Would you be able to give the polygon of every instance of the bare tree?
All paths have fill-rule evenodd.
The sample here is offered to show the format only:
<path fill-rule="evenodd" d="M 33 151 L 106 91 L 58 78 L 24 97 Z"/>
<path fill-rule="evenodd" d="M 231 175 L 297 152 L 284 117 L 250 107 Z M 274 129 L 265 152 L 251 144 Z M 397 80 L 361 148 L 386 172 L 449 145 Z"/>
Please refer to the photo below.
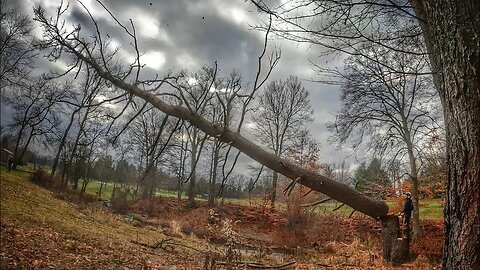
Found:
<path fill-rule="evenodd" d="M 389 157 L 393 160 L 404 160 L 409 166 L 408 174 L 412 187 L 412 196 L 414 204 L 413 223 L 413 233 L 416 238 L 421 232 L 419 213 L 418 172 L 421 150 L 431 131 L 439 128 L 437 121 L 439 114 L 434 105 L 439 103 L 432 87 L 432 83 L 429 77 L 417 75 L 428 69 L 426 59 L 414 55 L 390 51 L 372 45 L 364 47 L 365 54 L 369 53 L 371 60 L 354 56 L 349 57 L 345 62 L 345 72 L 336 72 L 337 77 L 343 77 L 342 90 L 342 110 L 337 116 L 335 123 L 330 123 L 329 128 L 340 143 L 352 142 L 354 148 L 358 147 L 362 141 L 366 141 L 369 147 L 377 155 Z M 402 70 L 402 73 L 394 72 L 379 63 L 387 63 L 396 70 Z M 406 45 L 404 49 L 410 49 Z"/>
<path fill-rule="evenodd" d="M 79 193 L 85 193 L 87 187 L 91 179 L 95 176 L 94 171 L 94 165 L 96 161 L 102 154 L 106 152 L 106 129 L 104 125 L 102 125 L 102 121 L 97 121 L 100 119 L 96 119 L 91 122 L 89 126 L 84 129 L 85 136 L 82 140 L 78 153 L 76 156 L 77 159 L 80 159 L 84 166 L 82 167 L 79 175 L 82 180 L 82 185 Z M 76 178 L 74 182 L 74 189 L 77 189 L 78 183 L 79 178 Z"/>
<path fill-rule="evenodd" d="M 228 79 L 224 79 L 217 76 L 217 80 L 214 86 L 215 97 L 211 102 L 207 116 L 212 122 L 221 124 L 228 127 L 232 127 L 232 123 L 234 110 L 238 102 L 238 93 L 241 88 L 240 78 L 239 74 L 233 72 Z M 219 173 L 219 167 L 221 162 L 226 160 L 224 148 L 229 145 L 214 137 L 211 140 L 211 152 L 209 176 L 208 205 L 211 206 L 215 206 L 215 199 L 217 195 L 217 180 Z"/>
<path fill-rule="evenodd" d="M 24 80 L 31 71 L 33 67 L 37 53 L 35 48 L 32 43 L 33 41 L 32 33 L 33 27 L 31 20 L 28 16 L 21 14 L 18 10 L 14 8 L 10 0 L 5 0 L 0 3 L 0 84 L 2 91 L 5 86 L 17 84 Z"/>
<path fill-rule="evenodd" d="M 173 138 L 171 152 L 170 150 L 171 157 L 169 167 L 170 171 L 177 177 L 177 201 L 180 202 L 183 189 L 183 184 L 186 177 L 187 170 L 186 168 L 187 164 L 188 152 L 189 148 L 188 146 L 188 142 L 184 123 L 182 123 Z"/>
<path fill-rule="evenodd" d="M 313 110 L 311 107 L 309 94 L 301 84 L 298 78 L 291 76 L 285 81 L 280 80 L 274 81 L 267 85 L 265 91 L 260 96 L 259 106 L 253 115 L 253 119 L 256 124 L 255 128 L 259 138 L 265 146 L 277 156 L 283 156 L 289 147 L 302 132 L 313 119 Z M 272 178 L 271 201 L 272 208 L 274 206 L 276 198 L 276 192 L 278 179 L 278 175 L 275 171 Z"/>
<path fill-rule="evenodd" d="M 106 87 L 102 80 L 95 76 L 94 71 L 88 68 L 79 71 L 76 75 L 76 80 L 82 82 L 74 86 L 71 84 L 66 84 L 63 86 L 64 90 L 68 92 L 64 99 L 58 101 L 62 104 L 64 113 L 69 120 L 64 128 L 62 133 L 59 137 L 57 150 L 52 164 L 51 177 L 55 175 L 60 158 L 62 152 L 71 130 L 78 116 L 82 112 L 88 112 L 92 111 L 93 107 L 99 107 L 119 99 L 123 97 L 123 95 L 110 98 L 106 98 L 110 95 L 105 91 Z"/>
<path fill-rule="evenodd" d="M 57 85 L 40 78 L 34 81 L 28 82 L 26 86 L 16 88 L 4 98 L 14 111 L 12 123 L 9 127 L 15 135 L 16 139 L 14 151 L 14 158 L 13 168 L 15 168 L 21 161 L 29 146 L 32 140 L 39 139 L 43 136 L 42 141 L 47 142 L 45 135 L 52 134 L 57 126 L 59 120 L 54 112 L 55 107 L 62 98 L 66 95 L 66 91 L 61 90 Z"/>
<path fill-rule="evenodd" d="M 344 160 L 340 160 L 342 161 L 334 162 L 329 164 L 333 171 L 333 179 L 341 183 L 343 183 L 351 186 L 355 186 L 355 183 L 353 183 L 353 177 L 349 164 Z"/>
<path fill-rule="evenodd" d="M 318 162 L 320 155 L 320 146 L 313 138 L 308 130 L 303 129 L 288 147 L 285 156 L 297 165 L 313 172 L 319 172 L 322 167 Z M 284 191 L 285 195 L 288 195 L 287 202 L 287 207 L 301 211 L 300 206 L 306 201 L 318 200 L 318 194 L 311 192 L 314 191 L 301 188 L 295 192 L 293 192 L 297 184 L 293 181 Z M 324 170 L 324 174 L 331 179 L 335 179 L 327 174 L 326 175 Z"/>
<path fill-rule="evenodd" d="M 211 107 L 211 101 L 215 98 L 214 91 L 214 87 L 217 76 L 217 66 L 213 68 L 209 67 L 204 67 L 201 71 L 194 74 L 187 80 L 181 81 L 178 85 L 178 92 L 182 100 L 190 112 L 205 116 Z M 186 125 L 187 136 L 190 148 L 190 172 L 186 181 L 189 181 L 188 191 L 187 189 L 189 207 L 196 207 L 195 199 L 196 193 L 197 172 L 196 168 L 200 159 L 204 144 L 208 137 L 208 135 L 203 132 L 194 125 L 190 124 Z"/>
<path fill-rule="evenodd" d="M 315 140 L 312 136 L 309 130 L 303 129 L 294 139 L 292 143 L 288 147 L 286 152 L 288 157 L 292 159 L 292 161 L 304 168 L 307 168 L 313 171 L 319 171 L 320 167 L 318 160 L 320 156 L 320 146 Z"/>
<path fill-rule="evenodd" d="M 143 187 L 142 196 L 152 199 L 158 186 L 158 181 L 162 173 L 160 163 L 166 163 L 166 154 L 171 145 L 172 138 L 177 131 L 180 125 L 180 121 L 175 121 L 167 115 L 164 115 L 151 107 L 147 107 L 130 125 L 127 133 L 134 152 L 135 152 L 134 159 L 139 161 L 137 166 L 142 172 L 138 183 Z"/>
<path fill-rule="evenodd" d="M 107 137 L 108 127 L 105 123 L 108 117 L 105 113 L 105 108 L 97 106 L 90 107 L 87 107 L 83 115 L 78 120 L 78 128 L 71 143 L 70 151 L 66 151 L 66 158 L 64 162 L 63 172 L 62 173 L 63 187 L 65 189 L 69 178 L 73 185 L 73 189 L 77 190 L 81 178 L 84 182 L 82 188 L 86 188 L 86 183 L 88 185 L 91 168 L 103 149 L 104 149 Z"/>
<path fill-rule="evenodd" d="M 301 168 L 284 159 L 278 157 L 254 144 L 236 132 L 210 122 L 200 115 L 181 105 L 168 103 L 161 98 L 162 94 L 155 95 L 154 91 L 158 90 L 162 84 L 168 82 L 173 78 L 169 76 L 164 78 L 146 81 L 137 81 L 138 84 L 147 82 L 154 85 L 153 89 L 143 90 L 136 85 L 125 82 L 125 77 L 131 74 L 120 69 L 109 69 L 111 63 L 101 58 L 92 57 L 93 52 L 102 55 L 107 48 L 100 46 L 96 46 L 92 43 L 86 43 L 79 27 L 69 30 L 65 29 L 61 20 L 65 10 L 65 6 L 60 6 L 56 15 L 51 19 L 47 18 L 44 10 L 40 7 L 35 9 L 36 19 L 41 25 L 44 31 L 44 39 L 45 49 L 49 48 L 53 53 L 48 55 L 53 62 L 63 55 L 69 55 L 74 59 L 71 68 L 75 67 L 81 62 L 95 69 L 97 74 L 117 87 L 126 91 L 130 94 L 143 99 L 159 110 L 167 114 L 190 122 L 210 136 L 215 136 L 246 154 L 255 160 L 297 182 L 344 202 L 361 212 L 376 218 L 385 216 L 388 211 L 388 206 L 382 201 L 374 200 L 364 196 L 347 186 Z M 118 22 L 132 39 L 136 41 L 136 36 L 127 28 Z M 98 42 L 102 37 L 93 35 L 93 40 Z M 98 35 L 102 35 L 98 26 L 94 22 Z M 92 21 L 96 22 L 92 16 Z M 60 56 L 60 52 L 65 53 Z"/>

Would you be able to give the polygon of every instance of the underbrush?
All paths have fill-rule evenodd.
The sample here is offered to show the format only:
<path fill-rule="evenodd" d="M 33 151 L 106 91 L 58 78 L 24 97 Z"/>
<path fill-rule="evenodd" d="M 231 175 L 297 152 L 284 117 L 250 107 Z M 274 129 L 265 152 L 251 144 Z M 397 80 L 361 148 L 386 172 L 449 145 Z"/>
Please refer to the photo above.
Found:
<path fill-rule="evenodd" d="M 116 212 L 118 213 L 122 213 L 123 214 L 127 212 L 129 206 L 128 195 L 130 194 L 130 190 L 126 188 L 122 188 L 118 187 L 113 190 L 111 201 L 111 209 Z"/>
<path fill-rule="evenodd" d="M 51 190 L 60 188 L 62 183 L 61 178 L 60 176 L 56 175 L 55 174 L 52 178 L 47 172 L 42 169 L 37 169 L 39 170 L 34 171 L 29 178 L 30 181 L 38 185 Z"/>
<path fill-rule="evenodd" d="M 62 181 L 60 176 L 56 175 L 52 176 L 42 169 L 38 169 L 30 175 L 29 180 L 33 183 L 49 190 L 54 191 L 57 198 L 77 204 L 87 204 L 92 203 L 98 201 L 98 197 L 91 194 L 83 193 L 78 190 L 69 189 L 69 188 L 62 189 Z"/>

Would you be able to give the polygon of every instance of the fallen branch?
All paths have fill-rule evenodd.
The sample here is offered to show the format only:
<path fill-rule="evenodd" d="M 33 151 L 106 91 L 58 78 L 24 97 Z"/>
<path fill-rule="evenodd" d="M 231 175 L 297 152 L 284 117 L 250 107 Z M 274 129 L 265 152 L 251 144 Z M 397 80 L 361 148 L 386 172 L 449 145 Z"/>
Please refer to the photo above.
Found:
<path fill-rule="evenodd" d="M 318 205 L 329 201 L 333 199 L 330 198 L 326 198 L 328 199 L 324 199 L 316 202 L 300 205 L 303 207 L 309 207 Z"/>
<path fill-rule="evenodd" d="M 306 193 L 301 196 L 304 197 L 308 196 L 311 192 L 315 191 L 312 189 L 311 189 Z"/>
<path fill-rule="evenodd" d="M 290 262 L 280 265 L 273 266 L 271 265 L 266 265 L 262 263 L 258 262 L 238 261 L 234 261 L 236 262 L 217 262 L 218 265 L 226 265 L 233 264 L 239 267 L 247 267 L 259 269 L 285 269 L 295 264 L 296 262 L 294 261 Z"/>
<path fill-rule="evenodd" d="M 360 267 L 357 265 L 355 265 L 347 263 L 343 263 L 336 265 L 331 265 L 320 263 L 316 263 L 316 265 L 327 268 L 332 268 L 336 267 L 334 268 L 345 266 L 356 267 Z"/>
<path fill-rule="evenodd" d="M 288 196 L 290 196 L 292 191 L 294 190 L 296 184 L 301 180 L 301 176 L 297 177 L 294 181 L 293 179 L 290 184 L 284 189 L 283 193 Z M 283 166 L 283 163 L 282 164 Z"/>
<path fill-rule="evenodd" d="M 178 246 L 190 249 L 203 254 L 205 252 L 193 247 L 180 243 L 174 242 L 174 238 L 167 238 L 159 241 L 153 244 L 149 244 L 140 242 L 139 241 L 131 240 L 132 243 L 136 244 L 153 249 L 157 249 L 159 248 L 167 251 L 168 247 L 173 248 L 173 246 Z"/>
<path fill-rule="evenodd" d="M 343 207 L 345 204 L 346 203 L 342 203 L 341 205 L 332 210 L 332 211 L 336 211 Z"/>

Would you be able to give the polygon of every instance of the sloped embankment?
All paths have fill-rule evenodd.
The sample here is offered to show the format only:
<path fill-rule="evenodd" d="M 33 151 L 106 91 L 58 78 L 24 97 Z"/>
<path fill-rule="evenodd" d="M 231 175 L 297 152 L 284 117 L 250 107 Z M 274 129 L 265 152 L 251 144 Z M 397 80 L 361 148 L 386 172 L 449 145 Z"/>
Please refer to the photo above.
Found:
<path fill-rule="evenodd" d="M 200 267 L 202 259 L 186 252 L 179 254 L 174 254 L 158 250 L 153 250 L 130 242 L 137 241 L 145 243 L 152 243 L 164 237 L 159 229 L 152 227 L 138 227 L 124 221 L 120 216 L 114 215 L 98 206 L 89 206 L 79 207 L 56 198 L 52 192 L 30 183 L 27 179 L 28 175 L 19 173 L 9 173 L 2 169 L 0 183 L 0 208 L 1 218 L 0 265 L 2 269 L 137 269 L 158 269 L 157 266 L 175 265 L 179 268 L 187 267 L 192 268 Z"/>

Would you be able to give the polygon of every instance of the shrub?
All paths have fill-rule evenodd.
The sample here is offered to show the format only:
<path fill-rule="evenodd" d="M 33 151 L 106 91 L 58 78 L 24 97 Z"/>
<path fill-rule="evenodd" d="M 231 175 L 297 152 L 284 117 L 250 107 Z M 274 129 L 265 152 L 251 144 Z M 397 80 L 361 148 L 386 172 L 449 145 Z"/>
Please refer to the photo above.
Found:
<path fill-rule="evenodd" d="M 57 193 L 55 193 L 55 197 L 56 197 L 62 200 L 70 202 L 78 205 L 79 204 L 88 204 L 93 203 L 98 201 L 98 197 L 95 195 L 84 193 L 79 192 L 81 191 L 70 189 L 66 189 L 61 192 Z"/>
<path fill-rule="evenodd" d="M 240 236 L 234 227 L 240 221 L 234 221 L 230 219 L 220 219 L 219 215 L 212 209 L 209 209 L 209 221 L 206 227 L 208 231 L 207 240 L 219 239 L 225 241 L 224 247 L 219 247 L 213 244 L 209 244 L 207 247 L 207 251 L 205 260 L 204 269 L 215 269 L 216 261 L 221 260 L 225 261 L 227 269 L 233 269 L 234 262 L 240 260 L 240 251 L 235 248 L 242 243 L 240 241 Z"/>
<path fill-rule="evenodd" d="M 34 183 L 45 188 L 51 189 L 55 189 L 60 187 L 61 185 L 61 180 L 60 176 L 56 175 L 52 177 L 47 172 L 42 169 L 38 169 L 30 176 L 29 180 Z"/>
<path fill-rule="evenodd" d="M 183 237 L 184 235 L 183 236 L 182 226 L 179 222 L 175 220 L 171 220 L 170 225 L 171 233 L 176 236 Z"/>
<path fill-rule="evenodd" d="M 129 205 L 127 197 L 129 193 L 129 189 L 127 188 L 120 188 L 116 187 L 113 191 L 111 201 L 111 207 L 115 212 L 122 213 L 126 213 Z"/>
<path fill-rule="evenodd" d="M 301 193 L 297 192 L 293 192 L 287 200 L 287 205 L 285 214 L 286 216 L 286 225 L 287 229 L 291 230 L 296 234 L 301 234 L 307 226 L 309 221 L 309 215 L 304 207 L 302 207 L 303 202 L 303 198 Z"/>

